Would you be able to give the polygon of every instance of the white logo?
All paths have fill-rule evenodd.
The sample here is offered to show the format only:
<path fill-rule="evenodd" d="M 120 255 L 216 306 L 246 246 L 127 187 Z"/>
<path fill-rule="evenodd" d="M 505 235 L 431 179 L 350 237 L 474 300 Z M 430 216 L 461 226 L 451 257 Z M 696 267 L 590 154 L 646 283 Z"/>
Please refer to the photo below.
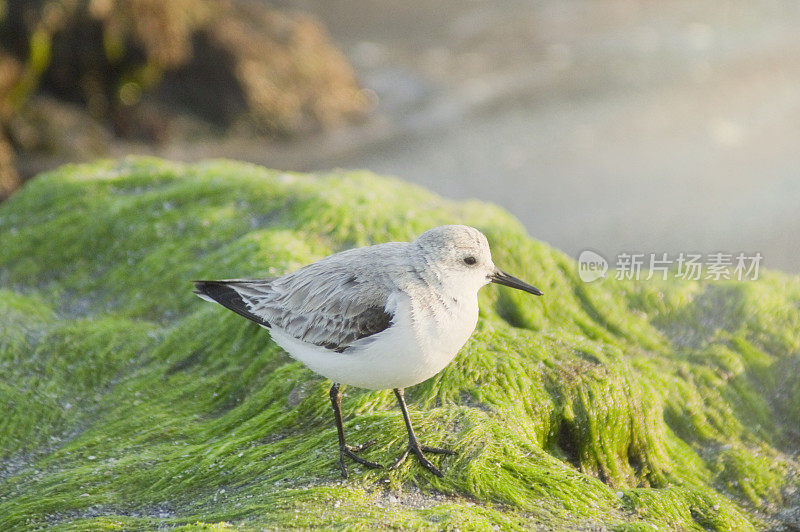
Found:
<path fill-rule="evenodd" d="M 601 278 L 605 278 L 608 270 L 608 263 L 606 259 L 594 251 L 589 250 L 585 250 L 580 253 L 578 260 L 578 271 L 580 279 L 587 283 L 592 282 Z"/>

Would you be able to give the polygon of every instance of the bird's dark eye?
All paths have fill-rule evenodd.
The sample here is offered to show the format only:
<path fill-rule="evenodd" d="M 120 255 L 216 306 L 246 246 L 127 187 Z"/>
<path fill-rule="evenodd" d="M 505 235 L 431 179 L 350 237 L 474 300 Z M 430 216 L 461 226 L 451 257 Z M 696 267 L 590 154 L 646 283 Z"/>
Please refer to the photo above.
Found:
<path fill-rule="evenodd" d="M 474 256 L 468 256 L 463 259 L 464 263 L 468 265 L 472 265 L 476 264 L 477 260 Z"/>

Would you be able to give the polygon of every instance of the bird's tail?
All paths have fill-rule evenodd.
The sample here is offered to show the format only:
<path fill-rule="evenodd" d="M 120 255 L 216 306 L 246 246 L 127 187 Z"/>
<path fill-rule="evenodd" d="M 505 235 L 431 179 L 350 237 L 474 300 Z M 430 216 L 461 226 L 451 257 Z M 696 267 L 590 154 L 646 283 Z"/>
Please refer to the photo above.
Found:
<path fill-rule="evenodd" d="M 262 284 L 269 281 L 263 280 L 253 280 L 234 279 L 230 280 L 199 280 L 193 281 L 195 286 L 194 294 L 207 301 L 217 303 L 265 327 L 271 327 L 264 317 L 253 311 L 255 304 L 252 297 L 245 293 L 247 291 L 237 288 L 237 284 L 245 286 L 249 284 Z"/>

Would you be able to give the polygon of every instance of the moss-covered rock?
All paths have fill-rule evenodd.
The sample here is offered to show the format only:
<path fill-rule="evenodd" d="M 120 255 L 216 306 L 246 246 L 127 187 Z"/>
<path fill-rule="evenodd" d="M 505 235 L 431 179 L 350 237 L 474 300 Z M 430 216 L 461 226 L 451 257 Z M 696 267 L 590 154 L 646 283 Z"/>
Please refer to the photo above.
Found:
<path fill-rule="evenodd" d="M 65 167 L 39 177 L 0 208 L 0 420 L 0 528 L 121 528 L 180 527 L 360 527 L 554 529 L 601 526 L 623 530 L 744 530 L 762 527 L 790 503 L 797 489 L 800 340 L 800 278 L 766 272 L 758 282 L 580 282 L 573 262 L 562 253 L 532 239 L 511 216 L 490 204 L 449 202 L 415 186 L 363 172 L 340 172 L 315 176 L 283 173 L 232 162 L 214 161 L 188 166 L 146 158 Z M 336 439 L 324 381 L 280 351 L 261 328 L 191 295 L 191 278 L 274 275 L 351 246 L 412 238 L 427 228 L 444 223 L 468 223 L 487 233 L 498 264 L 543 288 L 546 296 L 537 300 L 491 286 L 482 290 L 479 327 L 455 361 L 436 377 L 408 391 L 414 422 L 426 444 L 455 447 L 458 457 L 435 458 L 447 474 L 439 480 L 410 460 L 397 471 L 360 470 L 343 482 L 336 464 Z M 405 431 L 391 393 L 347 389 L 344 406 L 351 441 L 378 440 L 365 457 L 386 463 L 405 445 Z"/>

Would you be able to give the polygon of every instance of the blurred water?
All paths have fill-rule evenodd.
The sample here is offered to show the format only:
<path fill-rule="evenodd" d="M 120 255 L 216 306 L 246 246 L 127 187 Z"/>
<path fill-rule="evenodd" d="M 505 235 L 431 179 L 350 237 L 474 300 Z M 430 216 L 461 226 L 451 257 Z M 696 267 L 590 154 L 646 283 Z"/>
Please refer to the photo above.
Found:
<path fill-rule="evenodd" d="M 476 197 L 501 204 L 521 219 L 532 234 L 574 255 L 588 247 L 612 259 L 620 252 L 762 252 L 765 266 L 800 272 L 800 2 L 755 0 L 622 1 L 618 0 L 379 2 L 364 0 L 287 0 L 281 4 L 315 13 L 355 65 L 364 84 L 376 92 L 379 114 L 370 124 L 263 157 L 299 168 L 357 167 L 404 177 L 453 198 Z"/>

